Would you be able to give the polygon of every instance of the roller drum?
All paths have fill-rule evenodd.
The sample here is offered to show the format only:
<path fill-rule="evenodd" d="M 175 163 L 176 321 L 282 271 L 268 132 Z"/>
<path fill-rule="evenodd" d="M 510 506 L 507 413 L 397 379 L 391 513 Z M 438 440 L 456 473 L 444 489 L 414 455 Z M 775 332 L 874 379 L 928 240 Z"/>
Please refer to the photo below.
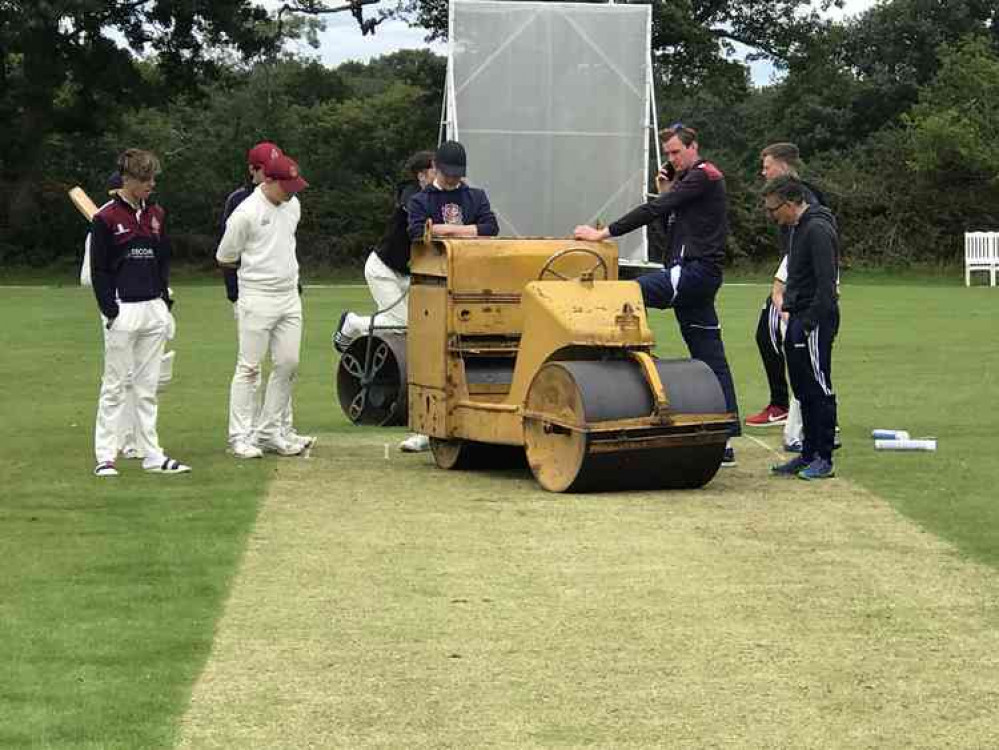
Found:
<path fill-rule="evenodd" d="M 528 391 L 527 412 L 545 415 L 547 419 L 525 418 L 525 446 L 529 464 L 541 486 L 553 491 L 575 491 L 659 488 L 693 488 L 705 485 L 717 472 L 723 456 L 726 436 L 722 430 L 705 431 L 694 426 L 653 425 L 607 432 L 566 429 L 565 424 L 592 428 L 604 423 L 649 417 L 654 411 L 654 398 L 638 364 L 631 360 L 549 362 L 539 369 Z M 726 412 L 724 396 L 714 373 L 702 362 L 695 360 L 659 360 L 655 365 L 669 398 L 671 414 L 717 414 Z"/>
<path fill-rule="evenodd" d="M 351 422 L 358 425 L 388 426 L 407 424 L 407 403 L 406 340 L 405 333 L 381 332 L 375 335 L 358 337 L 341 356 L 336 375 L 337 396 L 341 409 Z"/>

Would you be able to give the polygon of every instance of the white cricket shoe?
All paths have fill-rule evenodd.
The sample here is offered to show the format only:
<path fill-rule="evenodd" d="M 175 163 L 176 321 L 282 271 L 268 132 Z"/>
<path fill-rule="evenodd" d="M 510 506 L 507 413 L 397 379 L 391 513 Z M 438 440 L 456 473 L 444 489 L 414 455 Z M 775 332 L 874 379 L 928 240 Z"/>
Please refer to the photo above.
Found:
<path fill-rule="evenodd" d="M 315 436 L 299 434 L 295 428 L 292 427 L 282 434 L 283 439 L 290 443 L 301 443 L 304 448 L 311 448 L 316 443 L 317 439 Z"/>
<path fill-rule="evenodd" d="M 250 459 L 261 458 L 263 454 L 262 450 L 256 446 L 243 440 L 239 440 L 232 443 L 229 449 L 230 454 L 239 459 Z"/>
<path fill-rule="evenodd" d="M 258 441 L 257 449 L 267 453 L 273 453 L 287 457 L 300 455 L 307 448 L 306 444 L 302 442 L 285 440 L 282 436 L 274 439 Z"/>
<path fill-rule="evenodd" d="M 413 434 L 400 442 L 399 447 L 401 451 L 411 453 L 425 452 L 430 450 L 430 440 L 427 435 L 419 434 Z"/>
<path fill-rule="evenodd" d="M 316 436 L 306 435 L 301 435 L 296 433 L 293 437 L 289 439 L 289 442 L 301 444 L 303 451 L 307 451 L 314 447 L 317 441 Z"/>

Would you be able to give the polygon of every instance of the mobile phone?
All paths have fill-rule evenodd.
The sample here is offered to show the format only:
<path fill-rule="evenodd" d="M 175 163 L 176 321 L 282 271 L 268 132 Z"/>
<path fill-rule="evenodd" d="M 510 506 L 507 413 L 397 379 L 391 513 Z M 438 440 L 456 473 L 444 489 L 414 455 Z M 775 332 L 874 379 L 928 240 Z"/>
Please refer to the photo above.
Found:
<path fill-rule="evenodd" d="M 660 175 L 664 177 L 667 181 L 673 181 L 676 175 L 676 171 L 674 167 L 670 162 L 666 162 L 660 170 Z"/>

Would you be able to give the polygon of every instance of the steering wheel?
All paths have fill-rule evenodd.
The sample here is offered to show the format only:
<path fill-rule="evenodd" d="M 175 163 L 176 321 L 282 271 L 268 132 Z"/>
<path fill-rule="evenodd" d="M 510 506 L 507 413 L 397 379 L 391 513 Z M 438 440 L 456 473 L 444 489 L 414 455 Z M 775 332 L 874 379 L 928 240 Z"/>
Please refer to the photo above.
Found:
<path fill-rule="evenodd" d="M 601 269 L 603 274 L 603 280 L 607 280 L 609 276 L 609 271 L 605 260 L 598 252 L 586 247 L 571 247 L 558 251 L 549 257 L 542 267 L 538 275 L 538 280 L 543 280 L 547 273 L 561 280 L 575 280 L 595 273 L 597 269 Z M 555 271 L 552 267 L 558 259 L 573 254 L 585 254 L 595 257 L 597 262 L 577 276 L 567 276 Z"/>

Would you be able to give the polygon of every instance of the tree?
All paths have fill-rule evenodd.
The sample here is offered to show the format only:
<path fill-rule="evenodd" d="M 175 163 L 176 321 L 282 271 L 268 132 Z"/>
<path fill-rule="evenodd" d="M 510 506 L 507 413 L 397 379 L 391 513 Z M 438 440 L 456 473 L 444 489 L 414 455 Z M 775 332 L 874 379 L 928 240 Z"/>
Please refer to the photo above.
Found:
<path fill-rule="evenodd" d="M 910 139 L 909 163 L 916 172 L 950 176 L 950 181 L 960 174 L 971 183 L 993 182 L 993 186 L 999 186 L 999 56 L 985 37 L 976 35 L 966 38 L 956 45 L 945 45 L 941 52 L 941 66 L 935 78 L 919 92 L 919 101 L 903 119 L 908 128 Z"/>
<path fill-rule="evenodd" d="M 841 58 L 857 80 L 859 90 L 855 108 L 859 118 L 865 125 L 862 135 L 873 132 L 885 124 L 892 123 L 916 102 L 919 89 L 933 79 L 941 64 L 939 52 L 943 45 L 956 43 L 969 34 L 980 34 L 984 40 L 989 36 L 993 50 L 999 51 L 999 9 L 994 0 L 894 0 L 876 5 L 847 26 L 841 46 Z"/>
<path fill-rule="evenodd" d="M 47 137 L 54 133 L 100 133 L 107 129 L 122 110 L 183 91 L 214 74 L 220 50 L 233 49 L 244 56 L 274 48 L 279 42 L 266 26 L 267 13 L 247 0 L 216 0 L 200 3 L 187 0 L 137 0 L 126 3 L 114 0 L 9 0 L 0 5 L 0 113 L 5 123 L 5 137 L 0 145 L 0 181 L 11 187 L 6 217 L 14 229 L 27 227 L 38 214 L 34 193 Z M 142 58 L 155 59 L 156 76 L 143 76 Z"/>

